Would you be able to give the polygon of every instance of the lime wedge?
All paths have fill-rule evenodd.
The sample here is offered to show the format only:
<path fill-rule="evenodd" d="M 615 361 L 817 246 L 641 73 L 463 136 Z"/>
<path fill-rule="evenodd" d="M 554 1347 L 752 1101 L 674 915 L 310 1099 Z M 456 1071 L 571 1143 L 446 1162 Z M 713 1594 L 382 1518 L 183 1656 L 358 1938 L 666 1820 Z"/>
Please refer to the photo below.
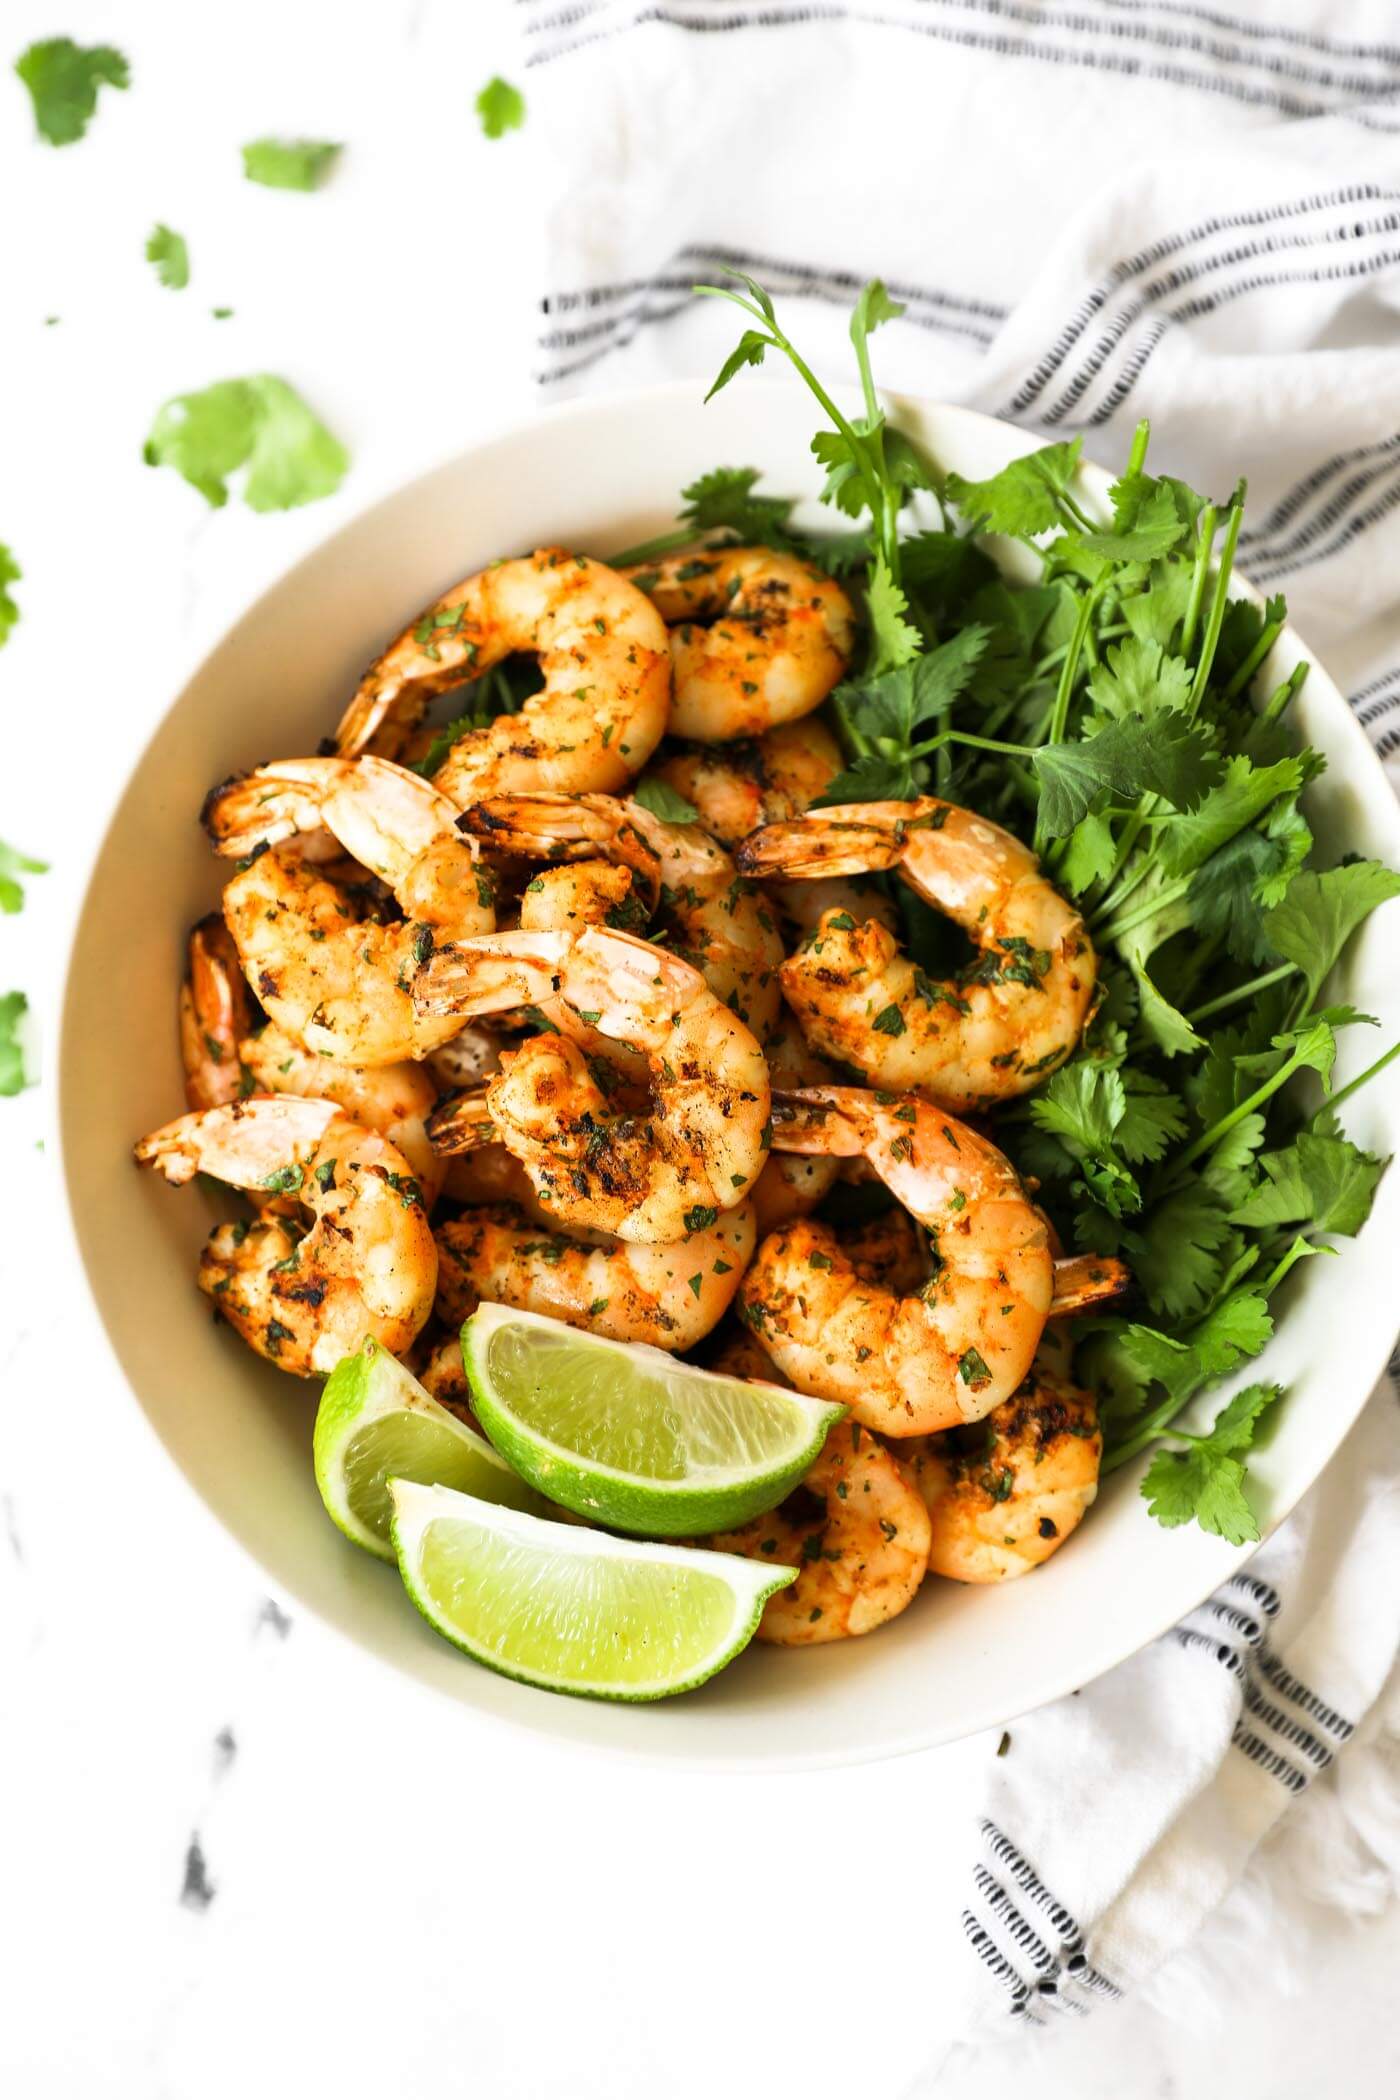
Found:
<path fill-rule="evenodd" d="M 393 1475 L 412 1481 L 445 1483 L 484 1499 L 539 1510 L 545 1506 L 487 1442 L 441 1406 L 391 1354 L 370 1338 L 359 1351 L 340 1360 L 323 1389 L 314 1429 L 313 1450 L 316 1482 L 329 1515 L 346 1536 L 382 1559 L 393 1561 L 387 1480 Z"/>
<path fill-rule="evenodd" d="M 610 1341 L 546 1317 L 489 1303 L 480 1307 L 463 1328 L 463 1354 L 478 1419 L 493 1443 L 515 1470 L 555 1503 L 607 1527 L 651 1537 L 676 1537 L 730 1529 L 777 1505 L 810 1467 L 844 1408 L 773 1385 L 757 1384 L 681 1363 L 659 1349 Z"/>
<path fill-rule="evenodd" d="M 478 1661 L 512 1678 L 553 1691 L 631 1701 L 658 1699 L 692 1689 L 730 1662 L 754 1635 L 767 1597 L 794 1579 L 796 1571 L 725 1554 L 636 1541 L 548 1521 L 446 1489 L 394 1480 L 392 1535 L 405 1585 L 415 1604 L 437 1631 Z"/>

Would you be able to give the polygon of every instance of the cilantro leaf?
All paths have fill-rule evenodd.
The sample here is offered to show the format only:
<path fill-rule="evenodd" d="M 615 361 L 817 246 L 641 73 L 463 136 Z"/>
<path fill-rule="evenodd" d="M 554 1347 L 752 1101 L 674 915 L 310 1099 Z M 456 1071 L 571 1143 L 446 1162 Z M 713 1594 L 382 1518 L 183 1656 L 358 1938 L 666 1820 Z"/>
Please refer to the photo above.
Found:
<path fill-rule="evenodd" d="M 1374 862 L 1359 861 L 1321 873 L 1304 870 L 1294 878 L 1283 900 L 1264 915 L 1264 931 L 1272 949 L 1303 972 L 1311 998 L 1315 996 L 1352 933 L 1377 906 L 1400 893 L 1400 874 Z"/>
<path fill-rule="evenodd" d="M 106 86 L 124 91 L 129 85 L 129 65 L 123 54 L 109 46 L 80 47 L 66 36 L 31 43 L 16 63 L 15 70 L 31 95 L 38 134 L 56 148 L 81 140 L 95 112 L 99 87 Z"/>
<path fill-rule="evenodd" d="M 1122 1346 L 1148 1378 L 1161 1383 L 1171 1398 L 1183 1402 L 1202 1386 L 1228 1374 L 1243 1360 L 1258 1354 L 1272 1336 L 1272 1322 L 1262 1293 L 1246 1288 L 1232 1291 L 1181 1337 L 1171 1337 L 1135 1322 L 1122 1331 Z"/>
<path fill-rule="evenodd" d="M 1201 867 L 1219 847 L 1251 823 L 1280 795 L 1296 793 L 1303 782 L 1300 761 L 1293 757 L 1266 768 L 1254 767 L 1246 757 L 1232 757 L 1195 810 L 1172 818 L 1162 827 L 1159 848 L 1163 864 L 1169 873 L 1180 874 Z"/>
<path fill-rule="evenodd" d="M 163 224 L 158 223 L 148 238 L 145 250 L 146 259 L 154 265 L 160 285 L 170 289 L 182 289 L 188 285 L 190 276 L 187 244 L 182 236 Z"/>
<path fill-rule="evenodd" d="M 1061 1068 L 1027 1104 L 1030 1118 L 1039 1128 L 1068 1142 L 1078 1154 L 1107 1153 L 1113 1149 L 1115 1133 L 1125 1111 L 1124 1084 L 1118 1072 L 1083 1057 Z"/>
<path fill-rule="evenodd" d="M 172 398 L 159 409 L 143 454 L 148 465 L 173 467 L 216 508 L 228 499 L 228 476 L 246 466 L 243 499 L 254 511 L 289 509 L 333 493 L 346 472 L 349 455 L 291 386 L 270 374 L 219 382 L 195 393 Z"/>
<path fill-rule="evenodd" d="M 787 545 L 786 525 L 793 508 L 793 500 L 753 494 L 760 477 L 760 469 L 719 467 L 699 477 L 682 491 L 683 507 L 680 514 L 700 535 L 722 530 L 731 532 L 742 542 Z"/>
<path fill-rule="evenodd" d="M 1307 1224 L 1310 1230 L 1355 1235 L 1370 1213 L 1374 1192 L 1387 1163 L 1343 1139 L 1303 1131 L 1287 1149 L 1260 1156 L 1261 1178 L 1231 1213 L 1232 1221 L 1252 1227 L 1271 1227 L 1287 1223 Z"/>
<path fill-rule="evenodd" d="M 1096 882 L 1106 880 L 1114 868 L 1116 860 L 1116 842 L 1110 825 L 1106 817 L 1089 810 L 1067 835 L 1055 866 L 1057 878 L 1077 897 Z"/>
<path fill-rule="evenodd" d="M 1122 562 L 1143 562 L 1163 555 L 1176 546 L 1189 528 L 1178 508 L 1173 485 L 1138 473 L 1126 476 L 1113 487 L 1114 529 L 1079 534 L 1081 544 L 1106 559 Z"/>
<path fill-rule="evenodd" d="M 48 864 L 24 854 L 0 839 L 0 913 L 15 914 L 22 910 L 24 902 L 23 884 L 17 879 L 20 874 L 40 874 L 48 872 Z"/>
<path fill-rule="evenodd" d="M 1153 563 L 1144 591 L 1121 599 L 1122 616 L 1138 640 L 1169 649 L 1184 620 L 1191 594 L 1192 570 L 1190 565 L 1179 561 Z"/>
<path fill-rule="evenodd" d="M 1170 1320 L 1179 1320 L 1197 1313 L 1220 1283 L 1230 1247 L 1238 1241 L 1220 1201 L 1202 1183 L 1180 1189 L 1165 1198 L 1125 1237 L 1124 1250 L 1137 1283 L 1156 1312 Z"/>
<path fill-rule="evenodd" d="M 0 996 L 0 1097 L 13 1097 L 33 1083 L 26 1075 L 23 1052 L 18 1033 L 20 1023 L 28 1007 L 27 997 L 21 992 L 13 991 Z"/>
<path fill-rule="evenodd" d="M 519 90 L 499 76 L 495 76 L 485 85 L 476 98 L 474 105 L 484 134 L 490 140 L 500 139 L 508 130 L 523 127 L 526 110 L 525 98 Z"/>
<path fill-rule="evenodd" d="M 719 373 L 703 399 L 708 402 L 719 392 L 746 366 L 761 366 L 771 339 L 750 328 L 744 332 L 738 344 L 726 359 Z"/>
<path fill-rule="evenodd" d="M 864 754 L 834 778 L 810 806 L 815 809 L 851 802 L 911 799 L 918 791 L 909 767 L 903 760 L 888 758 L 877 753 Z"/>
<path fill-rule="evenodd" d="M 262 186 L 282 190 L 309 192 L 322 188 L 343 148 L 339 143 L 313 140 L 289 140 L 266 137 L 244 145 L 241 150 L 245 178 Z"/>
<path fill-rule="evenodd" d="M 882 551 L 876 554 L 871 568 L 866 607 L 871 629 L 873 652 L 873 669 L 878 673 L 909 663 L 920 653 L 923 639 L 918 629 L 906 617 L 909 610 L 908 598 L 893 575 Z"/>
<path fill-rule="evenodd" d="M 661 776 L 646 776 L 636 783 L 632 791 L 632 799 L 664 822 L 681 825 L 697 822 L 698 810 Z"/>
<path fill-rule="evenodd" d="M 1152 1075 L 1125 1067 L 1119 1073 L 1123 1094 L 1123 1110 L 1116 1129 L 1116 1142 L 1124 1157 L 1132 1164 L 1155 1163 L 1162 1158 L 1170 1146 L 1186 1134 L 1187 1122 L 1183 1101 Z"/>
<path fill-rule="evenodd" d="M 1261 1535 L 1245 1492 L 1246 1470 L 1237 1453 L 1248 1450 L 1256 1438 L 1260 1420 L 1282 1397 L 1279 1385 L 1260 1382 L 1243 1388 L 1226 1404 L 1207 1435 L 1187 1440 L 1186 1450 L 1159 1450 L 1144 1478 L 1141 1490 L 1156 1521 L 1171 1528 L 1195 1519 L 1203 1529 L 1236 1545 L 1253 1542 Z"/>
<path fill-rule="evenodd" d="M 1206 1444 L 1182 1450 L 1162 1449 L 1156 1453 L 1140 1485 L 1151 1516 L 1165 1527 L 1174 1528 L 1194 1520 L 1205 1530 L 1234 1545 L 1255 1542 L 1261 1535 L 1244 1490 L 1245 1470 L 1243 1462 Z"/>
<path fill-rule="evenodd" d="M 871 680 L 842 687 L 839 696 L 856 728 L 867 738 L 907 747 L 913 740 L 915 730 L 930 719 L 947 713 L 967 684 L 986 646 L 988 629 L 974 624 L 961 630 L 948 641 L 923 653 L 912 661 Z"/>
<path fill-rule="evenodd" d="M 22 570 L 10 550 L 4 543 L 0 543 L 0 648 L 6 643 L 13 628 L 20 618 L 20 608 L 7 586 L 22 579 Z"/>
<path fill-rule="evenodd" d="M 1134 716 L 1114 721 L 1087 740 L 1043 746 L 1034 752 L 1031 761 L 1042 789 L 1039 816 L 1046 837 L 1057 838 L 1072 830 L 1088 811 L 1099 790 L 1106 788 L 1128 798 L 1152 792 L 1182 811 L 1195 807 L 1220 775 L 1220 763 L 1207 730 L 1174 711 L 1149 724 Z"/>
<path fill-rule="evenodd" d="M 1161 645 L 1131 636 L 1110 650 L 1089 679 L 1089 694 L 1096 709 L 1115 719 L 1134 716 L 1148 718 L 1167 709 L 1183 709 L 1189 699 L 1192 681 L 1189 667 L 1179 658 L 1166 655 Z"/>
<path fill-rule="evenodd" d="M 974 483 L 952 473 L 947 478 L 947 494 L 968 522 L 988 531 L 1010 535 L 1034 535 L 1050 529 L 1062 516 L 1059 499 L 1066 493 L 1076 473 L 1083 440 L 1076 438 L 1068 442 L 1053 444 L 1014 461 L 992 477 Z"/>

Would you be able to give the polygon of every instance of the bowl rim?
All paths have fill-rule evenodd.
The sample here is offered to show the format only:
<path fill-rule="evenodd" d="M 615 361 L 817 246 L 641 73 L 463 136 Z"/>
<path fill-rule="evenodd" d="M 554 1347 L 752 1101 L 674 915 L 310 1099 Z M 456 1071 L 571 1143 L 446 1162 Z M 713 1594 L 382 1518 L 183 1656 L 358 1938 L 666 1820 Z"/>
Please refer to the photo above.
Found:
<path fill-rule="evenodd" d="M 1151 1646 L 1240 1571 L 1292 1514 L 1349 1437 L 1389 1360 L 1392 1344 L 1384 1344 L 1321 1465 L 1271 1506 L 1268 1528 L 1259 1542 L 1223 1549 L 1213 1572 L 1189 1605 L 1175 1603 L 1126 1649 L 1110 1639 L 1111 1653 L 1087 1669 L 1072 1659 L 1022 1707 L 992 1702 L 948 1732 L 894 1726 L 881 1741 L 766 1757 L 715 1748 L 659 1747 L 639 1728 L 624 1743 L 570 1732 L 561 1736 L 533 1718 L 534 1708 L 503 1712 L 453 1695 L 446 1686 L 408 1669 L 323 1611 L 299 1581 L 272 1572 L 206 1498 L 156 1427 L 112 1342 L 83 1247 L 77 1214 L 80 1194 L 64 1140 L 66 1044 L 76 1024 L 75 953 L 97 871 L 131 785 L 184 693 L 214 657 L 273 593 L 285 589 L 385 503 L 405 498 L 438 476 L 545 429 L 593 420 L 601 411 L 696 403 L 697 380 L 679 377 L 538 406 L 399 480 L 383 480 L 346 516 L 307 544 L 290 565 L 249 586 L 221 611 L 216 634 L 197 637 L 168 659 L 168 697 L 122 759 L 66 889 L 62 965 L 40 1010 L 41 1038 L 47 1048 L 45 1143 L 57 1163 L 63 1247 L 81 1278 L 80 1302 L 146 1436 L 167 1470 L 257 1581 L 281 1590 L 338 1645 L 441 1707 L 455 1709 L 466 1726 L 484 1725 L 561 1742 L 571 1752 L 675 1768 L 734 1773 L 836 1769 L 917 1754 L 1010 1722 L 1067 1696 Z M 900 390 L 879 390 L 893 421 L 903 408 L 998 431 L 1009 460 L 1042 448 L 1041 435 L 979 410 Z M 1364 757 L 1391 796 L 1382 761 L 1325 664 L 1290 621 L 1278 639 L 1295 645 L 1335 707 L 1338 730 Z M 1075 480 L 1101 500 L 1116 476 L 1093 459 L 1080 457 Z M 789 392 L 784 377 L 759 373 L 747 375 L 750 392 Z M 1236 569 L 1230 595 L 1262 603 L 1263 593 Z M 835 399 L 862 407 L 854 389 L 831 387 Z M 1400 863 L 1400 802 L 1394 802 L 1395 857 Z"/>

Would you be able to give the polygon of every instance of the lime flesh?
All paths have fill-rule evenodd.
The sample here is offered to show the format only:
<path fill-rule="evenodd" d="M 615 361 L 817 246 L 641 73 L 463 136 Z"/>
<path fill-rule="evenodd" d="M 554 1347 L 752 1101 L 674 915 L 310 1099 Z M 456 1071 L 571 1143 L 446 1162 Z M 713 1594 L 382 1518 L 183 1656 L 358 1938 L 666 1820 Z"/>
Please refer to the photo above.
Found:
<path fill-rule="evenodd" d="M 622 1539 L 557 1523 L 449 1490 L 396 1480 L 392 1484 L 392 1534 L 405 1587 L 430 1624 L 452 1643 L 491 1669 L 534 1686 L 584 1696 L 634 1701 L 659 1699 L 692 1689 L 729 1663 L 753 1637 L 767 1597 L 795 1578 L 795 1569 L 756 1564 L 741 1557 Z"/>
<path fill-rule="evenodd" d="M 698 1369 L 651 1347 L 614 1342 L 545 1317 L 486 1303 L 463 1328 L 463 1354 L 477 1415 L 496 1449 L 549 1500 L 599 1524 L 649 1537 L 677 1537 L 732 1528 L 777 1505 L 810 1468 L 843 1408 L 781 1388 Z"/>
<path fill-rule="evenodd" d="M 449 1485 L 483 1499 L 542 1509 L 541 1500 L 482 1437 L 440 1405 L 392 1355 L 370 1339 L 358 1351 L 340 1360 L 323 1389 L 313 1436 L 314 1474 L 327 1511 L 347 1537 L 384 1560 L 391 1561 L 389 1478 Z"/>

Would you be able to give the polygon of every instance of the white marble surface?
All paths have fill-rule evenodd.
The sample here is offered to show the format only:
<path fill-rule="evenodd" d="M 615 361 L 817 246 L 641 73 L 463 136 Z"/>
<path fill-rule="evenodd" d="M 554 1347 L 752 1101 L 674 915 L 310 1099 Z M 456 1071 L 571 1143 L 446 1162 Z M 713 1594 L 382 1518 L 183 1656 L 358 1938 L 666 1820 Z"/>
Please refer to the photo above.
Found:
<path fill-rule="evenodd" d="M 944 2047 L 963 1980 L 949 1857 L 986 1739 L 875 1771 L 779 1780 L 688 1778 L 561 1756 L 544 1742 L 497 1734 L 391 1679 L 282 1604 L 204 1515 L 148 1438 L 57 1253 L 41 1090 L 0 1109 L 0 2088 L 37 2100 L 213 2100 L 312 2080 L 346 2099 L 435 2089 L 541 2100 L 705 2100 L 715 2092 L 898 2092 Z M 9 201 L 0 341 L 0 533 L 24 563 L 23 622 L 0 660 L 0 835 L 53 860 L 22 919 L 0 921 L 0 985 L 51 998 L 81 876 L 106 804 L 184 668 L 300 552 L 384 488 L 530 408 L 531 257 L 542 199 L 530 132 L 489 147 L 476 134 L 470 98 L 493 70 L 515 70 L 509 5 L 383 0 L 376 8 L 251 0 L 218 18 L 178 4 L 10 1 L 0 63 L 39 34 L 118 42 L 133 62 L 131 93 L 106 97 L 87 142 L 59 154 L 32 145 L 23 91 L 0 72 L 0 188 Z M 1109 2088 L 1126 2100 L 1218 2089 L 1244 2100 L 1312 2100 L 1343 2059 L 1358 2090 L 1395 2091 L 1400 2074 L 1391 2006 L 1400 1922 L 1322 1929 L 1305 1998 L 1280 1999 L 1266 1961 L 1231 1960 L 1209 2035 L 1130 2006 L 1050 2037 L 1031 2069 L 1044 2100 Z M 166 394 L 262 368 L 299 383 L 353 449 L 355 466 L 338 498 L 284 518 L 210 512 L 176 479 L 141 467 L 140 444 Z M 345 139 L 335 184 L 312 199 L 258 191 L 240 180 L 237 145 L 268 130 Z M 156 218 L 189 238 L 195 280 L 178 296 L 159 289 L 141 253 Z M 939 2092 L 980 2095 L 983 2075 L 950 2071 Z"/>

